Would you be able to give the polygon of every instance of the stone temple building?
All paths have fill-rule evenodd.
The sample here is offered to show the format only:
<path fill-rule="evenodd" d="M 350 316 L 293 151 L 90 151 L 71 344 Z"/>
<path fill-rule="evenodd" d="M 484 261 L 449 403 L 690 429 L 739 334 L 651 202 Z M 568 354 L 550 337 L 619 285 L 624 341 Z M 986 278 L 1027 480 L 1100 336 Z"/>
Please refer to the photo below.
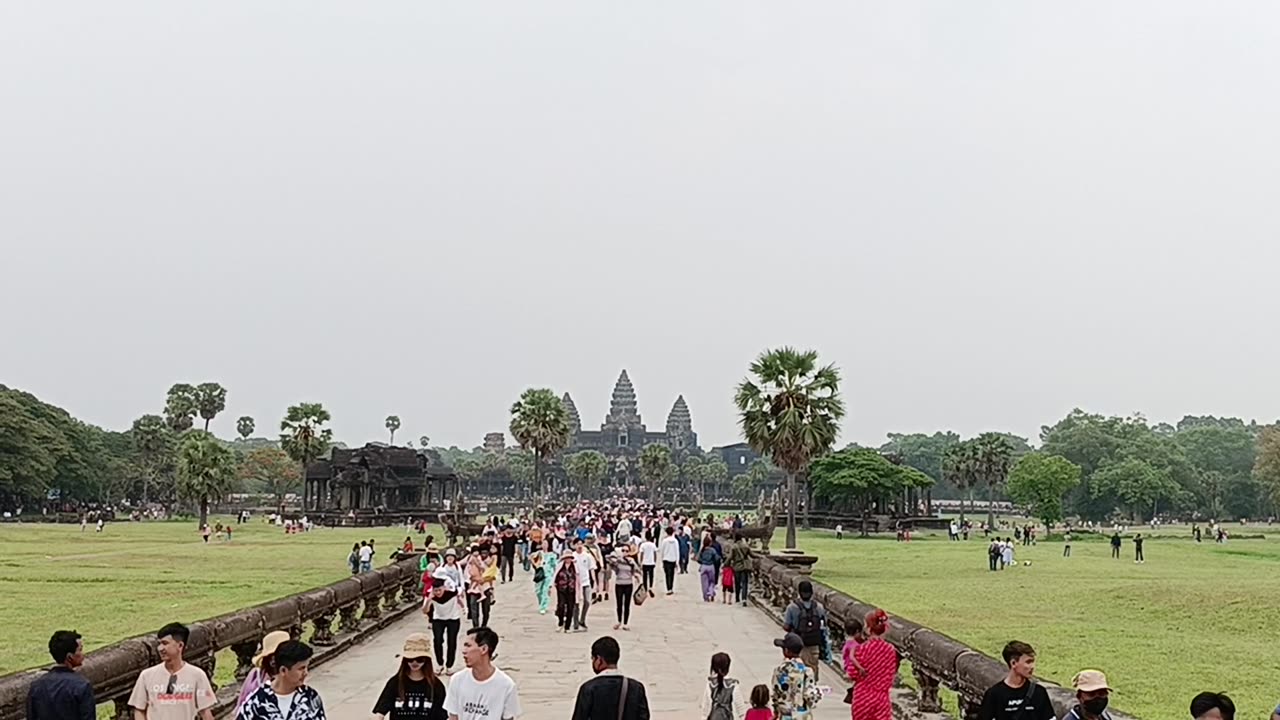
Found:
<path fill-rule="evenodd" d="M 664 431 L 648 430 L 638 411 L 636 394 L 625 368 L 621 373 L 614 387 L 609 411 L 599 430 L 583 430 L 580 416 L 573 400 L 567 392 L 561 400 L 568 413 L 571 435 L 567 453 L 593 449 L 602 453 L 617 465 L 620 459 L 625 468 L 627 460 L 638 457 L 644 446 L 654 443 L 667 445 L 675 456 L 682 450 L 693 450 L 697 448 L 697 435 L 693 430 L 689 408 L 682 396 L 677 397 L 668 415 Z"/>

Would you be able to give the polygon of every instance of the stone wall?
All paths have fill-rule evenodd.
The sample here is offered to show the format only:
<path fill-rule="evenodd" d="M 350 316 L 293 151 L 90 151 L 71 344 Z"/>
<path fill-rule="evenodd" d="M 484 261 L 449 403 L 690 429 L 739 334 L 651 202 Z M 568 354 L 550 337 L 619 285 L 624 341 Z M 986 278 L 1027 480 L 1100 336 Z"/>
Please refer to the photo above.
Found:
<path fill-rule="evenodd" d="M 911 668 L 917 687 L 916 708 L 896 708 L 901 716 L 907 710 L 924 716 L 942 711 L 938 690 L 943 687 L 956 691 L 963 720 L 976 720 L 983 693 L 1006 675 L 1006 668 L 1003 663 L 941 633 L 894 615 L 891 608 L 884 608 L 891 616 L 891 627 L 886 639 L 896 647 L 903 658 L 911 663 Z M 832 651 L 837 658 L 845 640 L 845 622 L 851 618 L 862 618 L 875 607 L 816 581 L 801 569 L 778 562 L 766 555 L 756 554 L 755 571 L 751 579 L 753 596 L 762 609 L 778 617 L 798 594 L 797 586 L 803 579 L 812 581 L 816 598 L 828 610 Z M 1073 691 L 1041 680 L 1053 701 L 1057 718 L 1066 713 L 1074 703 Z M 1112 720 L 1135 720 L 1130 716 L 1110 709 Z"/>
<path fill-rule="evenodd" d="M 265 634 L 278 630 L 288 630 L 295 639 L 303 637 L 307 623 L 314 629 L 308 641 L 315 648 L 314 667 L 336 656 L 366 635 L 419 608 L 421 578 L 416 557 L 336 582 L 336 583 L 188 625 L 191 635 L 185 654 L 186 661 L 203 669 L 212 679 L 216 668 L 216 653 L 230 648 L 236 655 L 235 684 L 217 689 L 219 701 L 214 714 L 230 711 L 238 692 L 239 682 L 249 673 L 252 658 Z M 87 653 L 81 672 L 92 682 L 97 703 L 114 702 L 116 719 L 127 720 L 132 716 L 127 701 L 139 672 L 159 663 L 155 635 L 127 639 Z M 24 716 L 29 684 L 45 670 L 30 670 L 0 677 L 0 720 L 21 720 Z"/>

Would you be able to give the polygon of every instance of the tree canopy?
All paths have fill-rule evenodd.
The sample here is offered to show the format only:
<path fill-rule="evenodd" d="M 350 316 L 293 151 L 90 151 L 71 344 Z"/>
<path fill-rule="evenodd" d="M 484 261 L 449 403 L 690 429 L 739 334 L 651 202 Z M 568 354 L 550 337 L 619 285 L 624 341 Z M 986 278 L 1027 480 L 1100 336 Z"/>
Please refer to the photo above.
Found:
<path fill-rule="evenodd" d="M 1064 518 L 1063 498 L 1067 491 L 1079 484 L 1081 477 L 1081 468 L 1060 456 L 1035 451 L 1020 457 L 1009 476 L 1007 490 L 1011 499 L 1027 507 L 1031 515 L 1041 520 L 1048 527 Z"/>

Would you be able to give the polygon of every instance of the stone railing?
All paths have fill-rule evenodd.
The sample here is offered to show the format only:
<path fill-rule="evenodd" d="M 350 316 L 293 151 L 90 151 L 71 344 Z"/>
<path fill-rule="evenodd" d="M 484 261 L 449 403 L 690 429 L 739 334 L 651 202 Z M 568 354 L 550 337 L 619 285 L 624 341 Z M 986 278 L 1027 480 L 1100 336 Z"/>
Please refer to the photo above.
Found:
<path fill-rule="evenodd" d="M 231 709 L 239 684 L 251 670 L 251 661 L 265 633 L 285 629 L 295 638 L 303 638 L 307 622 L 313 626 L 308 642 L 316 648 L 312 667 L 336 656 L 360 639 L 419 607 L 421 580 L 414 557 L 325 586 L 188 625 L 191 633 L 184 658 L 214 678 L 217 652 L 230 648 L 236 656 L 235 684 L 217 689 L 219 701 L 215 714 Z M 116 718 L 123 720 L 131 717 L 128 699 L 139 672 L 160 662 L 153 634 L 127 639 L 86 653 L 82 674 L 92 682 L 97 703 L 114 702 Z M 30 683 L 45 671 L 29 670 L 0 677 L 0 720 L 20 720 L 25 717 L 25 704 Z"/>
<path fill-rule="evenodd" d="M 1007 675 L 1004 664 L 948 636 L 900 617 L 887 610 L 892 620 L 886 638 L 910 664 L 917 688 L 918 714 L 942 712 L 939 689 L 943 687 L 956 691 L 962 720 L 976 720 L 984 691 Z M 751 580 L 753 599 L 779 622 L 784 609 L 798 594 L 798 584 L 803 580 L 811 580 L 816 598 L 828 611 L 830 640 L 833 656 L 837 658 L 846 638 L 845 628 L 848 618 L 863 618 L 875 607 L 813 580 L 803 568 L 778 562 L 768 556 L 755 554 L 755 571 Z M 1041 681 L 1049 694 L 1059 718 L 1075 704 L 1074 695 L 1070 690 Z M 1109 713 L 1114 720 L 1134 720 L 1129 716 L 1113 710 Z"/>

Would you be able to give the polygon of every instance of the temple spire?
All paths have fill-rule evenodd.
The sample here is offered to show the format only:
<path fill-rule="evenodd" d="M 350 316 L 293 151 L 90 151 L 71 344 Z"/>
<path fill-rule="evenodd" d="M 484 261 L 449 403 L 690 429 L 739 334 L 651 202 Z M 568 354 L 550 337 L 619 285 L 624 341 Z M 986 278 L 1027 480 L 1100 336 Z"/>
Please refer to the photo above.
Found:
<path fill-rule="evenodd" d="M 668 435 L 673 435 L 687 433 L 692 430 L 691 414 L 684 398 L 681 394 L 677 398 L 667 418 L 666 428 Z"/>
<path fill-rule="evenodd" d="M 568 392 L 565 392 L 561 401 L 568 415 L 570 432 L 573 434 L 579 433 L 581 429 L 581 422 L 579 413 L 573 400 Z"/>
<path fill-rule="evenodd" d="M 637 406 L 636 395 L 626 370 L 623 368 L 615 385 L 612 396 L 610 411 L 605 423 L 641 424 Z"/>

